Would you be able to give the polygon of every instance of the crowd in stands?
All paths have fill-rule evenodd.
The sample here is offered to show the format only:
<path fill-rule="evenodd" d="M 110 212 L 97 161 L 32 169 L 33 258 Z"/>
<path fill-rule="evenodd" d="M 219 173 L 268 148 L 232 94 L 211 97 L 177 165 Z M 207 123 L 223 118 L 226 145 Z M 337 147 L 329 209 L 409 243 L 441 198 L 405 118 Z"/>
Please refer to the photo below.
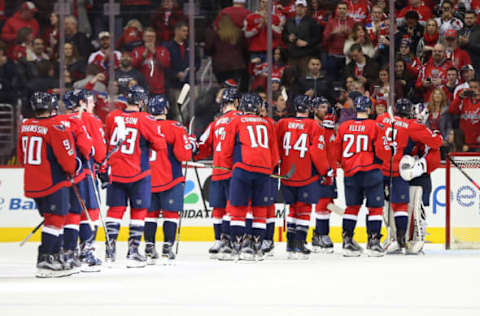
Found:
<path fill-rule="evenodd" d="M 396 98 L 408 98 L 425 110 L 425 122 L 431 129 L 440 131 L 444 138 L 444 151 L 480 151 L 480 4 L 480 0 L 395 0 L 395 38 L 389 38 L 388 0 L 279 0 L 273 1 L 272 30 L 273 60 L 272 69 L 273 111 L 275 120 L 291 115 L 289 103 L 298 94 L 326 97 L 335 108 L 340 122 L 353 117 L 352 100 L 360 95 L 370 96 L 374 105 L 373 117 L 385 111 L 389 93 L 394 88 Z M 0 103 L 15 103 L 18 98 L 26 100 L 35 90 L 59 92 L 59 72 L 64 71 L 66 88 L 85 88 L 94 90 L 101 99 L 106 97 L 109 84 L 108 67 L 110 52 L 114 50 L 116 104 L 122 102 L 122 95 L 128 86 L 138 84 L 148 88 L 152 95 L 165 94 L 173 105 L 182 86 L 189 79 L 188 72 L 192 66 L 197 73 L 201 66 L 200 49 L 205 57 L 211 57 L 213 70 L 218 85 L 237 86 L 242 92 L 251 91 L 264 95 L 267 87 L 267 0 L 250 0 L 196 1 L 196 12 L 207 12 L 206 27 L 196 30 L 195 65 L 189 65 L 188 16 L 184 9 L 185 0 L 120 0 L 121 14 L 115 19 L 116 35 L 108 32 L 108 18 L 103 13 L 103 4 L 109 1 L 71 0 L 72 14 L 65 18 L 65 69 L 59 67 L 59 18 L 53 10 L 53 2 L 40 0 L 29 2 L 0 0 L 0 91 Z M 195 112 L 210 121 L 217 111 L 214 91 L 199 91 Z M 395 87 L 389 85 L 389 44 L 395 42 L 396 54 L 394 71 Z M 179 119 L 178 110 L 172 106 L 172 118 Z M 104 114 L 109 111 L 108 102 L 104 101 Z M 110 39 L 113 35 L 115 47 L 110 47 Z M 24 107 L 21 114 L 28 116 L 28 109 Z M 284 100 L 283 87 L 289 96 Z M 103 106 L 97 106 L 100 117 Z"/>

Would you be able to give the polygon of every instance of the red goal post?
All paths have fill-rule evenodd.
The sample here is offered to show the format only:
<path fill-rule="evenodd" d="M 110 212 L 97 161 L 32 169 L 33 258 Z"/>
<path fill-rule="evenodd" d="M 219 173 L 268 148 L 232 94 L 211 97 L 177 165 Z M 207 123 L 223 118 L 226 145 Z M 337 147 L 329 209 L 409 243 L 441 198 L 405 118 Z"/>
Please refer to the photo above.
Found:
<path fill-rule="evenodd" d="M 449 156 L 458 166 L 457 168 L 448 158 L 446 161 L 446 223 L 446 249 L 480 249 L 480 191 L 477 185 L 473 184 L 464 173 L 466 173 L 475 183 L 480 183 L 480 152 L 478 153 L 450 153 Z"/>

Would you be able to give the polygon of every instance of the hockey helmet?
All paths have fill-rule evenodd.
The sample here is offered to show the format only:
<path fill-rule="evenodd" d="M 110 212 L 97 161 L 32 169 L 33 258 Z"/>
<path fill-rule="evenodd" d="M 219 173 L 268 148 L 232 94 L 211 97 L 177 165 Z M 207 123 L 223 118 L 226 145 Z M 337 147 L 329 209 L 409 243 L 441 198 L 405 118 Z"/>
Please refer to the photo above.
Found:
<path fill-rule="evenodd" d="M 78 101 L 84 101 L 86 103 L 88 102 L 88 98 L 91 97 L 95 98 L 95 96 L 91 91 L 84 89 L 80 89 L 77 93 Z"/>
<path fill-rule="evenodd" d="M 368 112 L 368 110 L 372 108 L 372 103 L 370 99 L 370 98 L 367 97 L 362 95 L 354 99 L 354 105 L 356 112 Z"/>
<path fill-rule="evenodd" d="M 63 102 L 65 106 L 66 109 L 71 110 L 72 110 L 78 106 L 79 106 L 78 100 L 79 102 L 78 94 L 77 94 L 72 90 L 70 90 L 66 92 L 63 97 Z"/>
<path fill-rule="evenodd" d="M 156 95 L 148 100 L 148 107 L 150 114 L 155 115 L 160 115 L 165 114 L 167 109 L 169 109 L 169 103 L 167 99 L 164 95 Z"/>
<path fill-rule="evenodd" d="M 240 100 L 239 109 L 244 112 L 248 112 L 257 113 L 262 105 L 263 101 L 263 99 L 255 93 L 247 93 L 243 95 L 242 96 Z"/>
<path fill-rule="evenodd" d="M 304 95 L 297 95 L 294 99 L 293 101 L 293 105 L 296 111 L 297 112 L 301 113 L 305 113 L 310 112 L 311 108 L 311 101 L 308 96 Z"/>
<path fill-rule="evenodd" d="M 148 95 L 144 88 L 138 85 L 136 85 L 129 88 L 127 94 L 127 100 L 128 104 L 139 105 L 140 107 L 140 102 L 144 101 L 142 102 L 145 107 L 148 103 Z"/>
<path fill-rule="evenodd" d="M 427 121 L 429 116 L 429 110 L 427 105 L 423 103 L 413 104 L 413 113 L 418 123 L 425 124 L 426 124 Z"/>
<path fill-rule="evenodd" d="M 232 103 L 239 99 L 240 97 L 238 90 L 239 89 L 233 88 L 228 88 L 224 89 L 221 95 L 221 102 L 220 100 L 221 106 L 222 106 L 228 103 Z"/>
<path fill-rule="evenodd" d="M 327 104 L 327 107 L 331 107 L 330 102 L 325 97 L 321 96 L 319 97 L 313 97 L 311 100 L 311 104 L 313 108 L 317 108 L 321 105 Z"/>
<path fill-rule="evenodd" d="M 395 104 L 395 114 L 401 116 L 408 117 L 412 117 L 413 113 L 413 106 L 412 102 L 409 99 L 403 98 L 400 99 L 399 98 Z"/>
<path fill-rule="evenodd" d="M 49 110 L 53 109 L 53 101 L 52 97 L 53 96 L 48 93 L 39 91 L 33 94 L 30 99 L 30 104 L 32 108 L 34 111 Z"/>
<path fill-rule="evenodd" d="M 59 99 L 56 94 L 51 94 L 52 102 L 52 106 L 53 110 L 58 111 L 59 109 L 59 105 L 58 101 Z"/>

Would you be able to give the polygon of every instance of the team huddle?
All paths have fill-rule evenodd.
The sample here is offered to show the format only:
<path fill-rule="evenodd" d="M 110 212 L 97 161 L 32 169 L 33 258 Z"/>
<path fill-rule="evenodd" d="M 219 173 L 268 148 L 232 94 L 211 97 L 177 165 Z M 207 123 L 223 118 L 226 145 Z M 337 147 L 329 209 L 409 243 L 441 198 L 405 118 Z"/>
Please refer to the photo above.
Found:
<path fill-rule="evenodd" d="M 287 224 L 287 253 L 289 259 L 306 259 L 311 254 L 306 241 L 314 203 L 315 225 L 312 246 L 314 252 L 333 253 L 333 244 L 329 236 L 331 210 L 335 208 L 337 167 L 343 168 L 346 208 L 343 212 L 343 256 L 360 256 L 363 250 L 353 237 L 359 211 L 365 200 L 368 211 L 366 223 L 368 239 L 366 253 L 370 256 L 383 256 L 385 252 L 417 254 L 422 251 L 426 226 L 424 206 L 428 205 L 431 188 L 430 174 L 440 163 L 441 136 L 425 127 L 414 116 L 421 111 L 406 99 L 399 99 L 395 105 L 395 116 L 384 114 L 375 121 L 368 118 L 373 105 L 367 97 L 354 99 L 356 118 L 336 126 L 334 110 L 324 97 L 297 96 L 293 101 L 297 116 L 276 121 L 268 117 L 268 103 L 254 93 L 240 94 L 235 88 L 227 88 L 221 92 L 221 114 L 208 127 L 198 141 L 180 123 L 166 119 L 170 105 L 164 96 L 149 97 L 141 86 L 129 88 L 127 108 L 110 112 L 104 125 L 92 114 L 95 104 L 93 94 L 85 90 L 69 92 L 62 99 L 67 112 L 59 115 L 58 102 L 54 95 L 37 91 L 30 101 L 36 117 L 23 122 L 18 139 L 18 156 L 25 169 L 24 182 L 26 196 L 34 199 L 44 220 L 37 262 L 37 277 L 54 277 L 70 275 L 79 271 L 100 271 L 102 262 L 95 254 L 95 241 L 99 219 L 105 227 L 106 250 L 105 263 L 116 262 L 116 244 L 123 216 L 128 206 L 130 217 L 127 260 L 127 267 L 138 268 L 164 260 L 176 260 L 175 241 L 178 236 L 179 215 L 183 210 L 185 176 L 181 162 L 213 157 L 209 204 L 213 209 L 214 244 L 209 251 L 211 257 L 221 260 L 239 260 L 260 261 L 274 252 L 275 204 L 279 190 L 288 209 Z M 164 242 L 159 254 L 156 248 L 156 236 L 158 219 L 162 217 Z M 104 219 L 99 209 L 100 201 L 99 186 L 106 189 L 108 210 Z M 387 225 L 388 235 L 384 244 L 380 244 L 382 221 Z M 139 250 L 143 235 L 145 243 L 144 251 Z"/>

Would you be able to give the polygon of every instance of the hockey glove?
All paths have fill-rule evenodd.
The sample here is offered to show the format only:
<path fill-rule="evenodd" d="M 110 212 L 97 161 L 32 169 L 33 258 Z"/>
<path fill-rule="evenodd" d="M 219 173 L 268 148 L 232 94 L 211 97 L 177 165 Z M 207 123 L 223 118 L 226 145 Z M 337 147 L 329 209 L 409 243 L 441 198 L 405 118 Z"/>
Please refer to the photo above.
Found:
<path fill-rule="evenodd" d="M 326 174 L 326 175 L 323 176 L 321 180 L 321 185 L 328 186 L 332 186 L 334 181 L 335 176 L 334 175 L 334 170 L 330 168 L 329 168 Z"/>
<path fill-rule="evenodd" d="M 414 168 L 413 166 L 412 178 L 415 178 L 427 172 L 427 163 L 425 158 L 419 158 L 415 163 Z"/>
<path fill-rule="evenodd" d="M 103 189 L 107 188 L 110 183 L 110 168 L 107 164 L 107 166 L 100 166 L 97 171 L 97 176 L 101 183 L 101 188 Z"/>
<path fill-rule="evenodd" d="M 195 155 L 197 153 L 199 145 L 198 144 L 196 137 L 194 135 L 190 135 L 188 138 L 188 140 L 191 146 L 192 150 L 192 154 Z"/>

